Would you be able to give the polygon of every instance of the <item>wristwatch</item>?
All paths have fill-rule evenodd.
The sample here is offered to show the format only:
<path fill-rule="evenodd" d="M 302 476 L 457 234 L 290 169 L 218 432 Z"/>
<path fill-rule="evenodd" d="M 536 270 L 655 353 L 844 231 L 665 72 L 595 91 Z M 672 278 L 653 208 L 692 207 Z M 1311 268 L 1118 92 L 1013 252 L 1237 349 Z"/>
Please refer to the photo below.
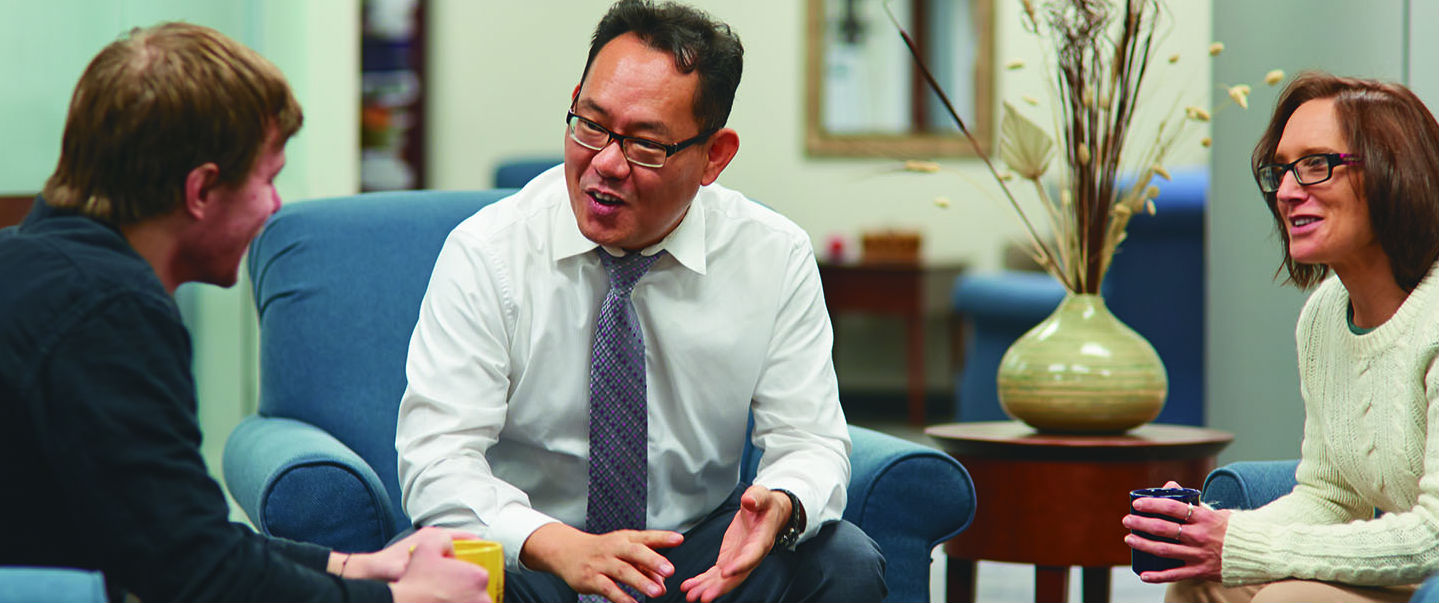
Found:
<path fill-rule="evenodd" d="M 781 493 L 788 497 L 792 505 L 792 512 L 787 523 L 776 536 L 774 548 L 781 547 L 792 550 L 807 527 L 807 521 L 805 511 L 797 496 L 788 490 L 780 489 L 774 489 L 774 491 Z"/>

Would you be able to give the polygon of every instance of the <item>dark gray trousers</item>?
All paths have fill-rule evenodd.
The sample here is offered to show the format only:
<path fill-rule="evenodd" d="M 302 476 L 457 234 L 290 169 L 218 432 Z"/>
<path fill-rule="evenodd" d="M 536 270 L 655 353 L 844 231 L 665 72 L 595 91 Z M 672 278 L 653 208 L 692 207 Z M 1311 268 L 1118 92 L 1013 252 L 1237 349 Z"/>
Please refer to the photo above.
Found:
<path fill-rule="evenodd" d="M 743 583 L 717 601 L 882 601 L 887 593 L 884 577 L 885 561 L 877 545 L 855 525 L 845 520 L 824 525 L 814 537 L 802 543 L 793 551 L 778 549 L 771 552 Z M 684 580 L 704 572 L 715 564 L 724 533 L 740 506 L 740 498 L 747 484 L 741 484 L 721 506 L 685 534 L 684 544 L 674 548 L 657 550 L 677 568 L 675 574 L 665 582 L 666 594 L 653 601 L 685 601 L 680 585 Z M 506 572 L 505 581 L 505 600 L 516 603 L 576 601 L 577 594 L 554 574 L 532 571 Z"/>

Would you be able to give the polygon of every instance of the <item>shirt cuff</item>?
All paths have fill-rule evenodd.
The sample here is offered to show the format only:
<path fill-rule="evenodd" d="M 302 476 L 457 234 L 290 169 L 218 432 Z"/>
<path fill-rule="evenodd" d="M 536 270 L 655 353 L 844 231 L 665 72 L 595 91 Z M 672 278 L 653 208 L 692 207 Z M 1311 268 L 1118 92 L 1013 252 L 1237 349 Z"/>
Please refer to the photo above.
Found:
<path fill-rule="evenodd" d="M 512 504 L 501 509 L 496 515 L 488 530 L 489 537 L 502 545 L 507 569 L 513 571 L 528 569 L 521 564 L 519 559 L 521 550 L 525 542 L 533 532 L 542 526 L 551 523 L 561 523 L 559 520 L 526 506 Z"/>

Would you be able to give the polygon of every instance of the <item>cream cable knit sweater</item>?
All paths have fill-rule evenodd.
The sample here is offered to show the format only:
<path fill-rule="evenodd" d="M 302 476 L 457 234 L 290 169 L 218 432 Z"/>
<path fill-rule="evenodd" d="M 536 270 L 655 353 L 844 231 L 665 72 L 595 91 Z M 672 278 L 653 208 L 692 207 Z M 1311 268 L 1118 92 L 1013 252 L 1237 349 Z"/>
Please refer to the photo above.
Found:
<path fill-rule="evenodd" d="M 1348 327 L 1349 296 L 1336 276 L 1325 281 L 1304 305 L 1296 331 L 1306 416 L 1296 490 L 1260 509 L 1232 513 L 1222 551 L 1222 575 L 1225 585 L 1261 582 L 1293 577 L 1365 585 L 1415 584 L 1439 568 L 1439 359 L 1439 267 L 1437 263 L 1389 320 L 1366 335 L 1354 335 Z M 1373 519 L 1375 507 L 1386 513 Z"/>

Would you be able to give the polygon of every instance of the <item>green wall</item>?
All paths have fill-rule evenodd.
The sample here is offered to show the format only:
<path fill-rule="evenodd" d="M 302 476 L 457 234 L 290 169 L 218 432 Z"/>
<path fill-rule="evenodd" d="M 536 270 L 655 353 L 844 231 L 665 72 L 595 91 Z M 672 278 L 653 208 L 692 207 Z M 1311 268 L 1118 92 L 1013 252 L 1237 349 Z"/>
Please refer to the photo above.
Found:
<path fill-rule="evenodd" d="M 95 53 L 128 29 L 174 19 L 210 26 L 253 48 L 274 62 L 286 75 L 306 114 L 305 126 L 287 147 L 288 165 L 276 183 L 285 202 L 356 192 L 358 177 L 359 35 L 359 0 L 238 0 L 0 0 L 0 100 L 0 194 L 36 193 L 55 166 L 68 101 L 78 77 Z M 205 285 L 184 285 L 176 295 L 192 334 L 204 457 L 218 479 L 224 440 L 234 425 L 254 411 L 257 401 L 257 333 L 246 277 L 231 290 Z"/>

